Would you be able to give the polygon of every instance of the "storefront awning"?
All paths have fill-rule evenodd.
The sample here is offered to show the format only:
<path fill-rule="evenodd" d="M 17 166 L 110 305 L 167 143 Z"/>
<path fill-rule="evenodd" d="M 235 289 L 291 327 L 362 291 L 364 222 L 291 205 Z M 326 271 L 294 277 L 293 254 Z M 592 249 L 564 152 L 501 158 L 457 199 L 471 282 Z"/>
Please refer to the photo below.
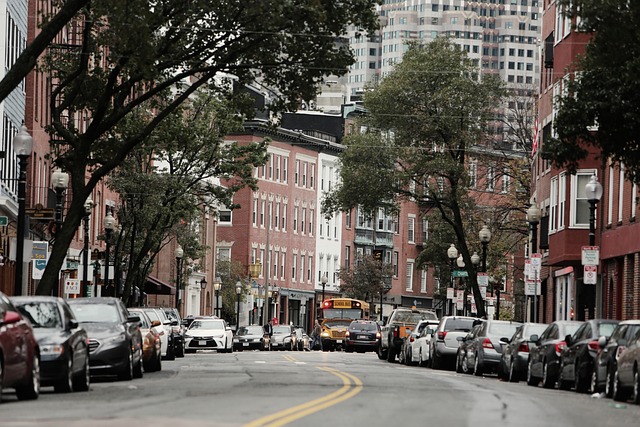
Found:
<path fill-rule="evenodd" d="M 175 287 L 152 276 L 147 276 L 144 288 L 144 292 L 148 294 L 163 295 L 175 295 L 176 291 Z"/>

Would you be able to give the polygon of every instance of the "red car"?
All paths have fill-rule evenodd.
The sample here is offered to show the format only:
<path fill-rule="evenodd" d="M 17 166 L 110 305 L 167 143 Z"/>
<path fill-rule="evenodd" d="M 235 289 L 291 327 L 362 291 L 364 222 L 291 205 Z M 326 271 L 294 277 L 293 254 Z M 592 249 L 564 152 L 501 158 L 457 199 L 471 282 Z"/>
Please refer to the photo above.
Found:
<path fill-rule="evenodd" d="M 0 292 L 0 402 L 2 398 L 2 388 L 15 388 L 18 399 L 23 400 L 37 399 L 40 391 L 40 363 L 38 346 L 31 325 L 10 302 L 6 295 Z"/>

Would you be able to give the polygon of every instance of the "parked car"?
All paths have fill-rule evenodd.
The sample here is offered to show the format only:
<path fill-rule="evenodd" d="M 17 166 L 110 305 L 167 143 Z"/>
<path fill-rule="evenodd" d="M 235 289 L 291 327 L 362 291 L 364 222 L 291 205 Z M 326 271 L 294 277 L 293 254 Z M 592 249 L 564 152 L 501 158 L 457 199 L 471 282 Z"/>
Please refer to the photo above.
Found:
<path fill-rule="evenodd" d="M 198 317 L 192 321 L 185 335 L 185 352 L 190 353 L 194 353 L 198 350 L 216 350 L 219 352 L 231 353 L 233 350 L 233 332 L 225 320 L 211 317 Z"/>
<path fill-rule="evenodd" d="M 429 353 L 429 357 L 432 368 L 437 369 L 441 369 L 446 365 L 453 367 L 455 362 L 459 343 L 457 338 L 465 336 L 479 319 L 473 317 L 459 316 L 444 316 L 440 321 L 434 333 L 433 339 L 430 342 Z"/>
<path fill-rule="evenodd" d="M 12 303 L 31 323 L 40 351 L 40 378 L 41 386 L 53 386 L 56 392 L 89 391 L 90 375 L 88 341 L 87 332 L 79 324 L 66 301 L 62 298 L 47 296 L 21 296 L 11 298 Z"/>
<path fill-rule="evenodd" d="M 180 315 L 179 311 L 175 308 L 163 307 L 165 314 L 171 321 L 173 335 L 174 347 L 174 352 L 176 357 L 184 357 L 184 336 L 186 332 L 187 328 Z"/>
<path fill-rule="evenodd" d="M 456 372 L 461 373 L 465 373 L 469 374 L 473 372 L 473 366 L 469 364 L 467 357 L 467 348 L 473 341 L 482 327 L 482 323 L 477 323 L 471 330 L 467 335 L 456 338 L 459 342 L 458 350 L 456 357 Z"/>
<path fill-rule="evenodd" d="M 295 327 L 296 338 L 297 346 L 297 351 L 311 350 L 311 339 L 303 327 Z"/>
<path fill-rule="evenodd" d="M 600 350 L 597 355 L 594 365 L 594 370 L 595 392 L 600 392 L 604 389 L 606 396 L 610 398 L 613 396 L 613 380 L 615 372 L 617 368 L 617 361 L 621 353 L 632 340 L 640 330 L 640 320 L 627 320 L 619 323 L 614 330 L 608 340 L 601 337 L 598 342 Z"/>
<path fill-rule="evenodd" d="M 142 337 L 139 324 L 140 320 L 139 316 L 130 316 L 122 300 L 114 297 L 85 297 L 83 298 L 69 299 L 68 303 L 81 326 L 87 331 L 89 342 L 90 370 L 92 376 L 107 375 L 117 375 L 120 380 L 127 380 L 143 377 L 142 356 Z"/>
<path fill-rule="evenodd" d="M 167 360 L 175 360 L 176 354 L 175 356 L 174 335 L 173 326 L 177 324 L 177 321 L 173 321 L 167 317 L 163 309 L 148 307 L 144 307 L 142 308 L 151 320 L 158 320 L 161 324 L 165 332 L 161 336 L 162 357 Z"/>
<path fill-rule="evenodd" d="M 378 348 L 380 336 L 380 326 L 375 321 L 365 320 L 353 320 L 348 327 L 345 337 L 345 352 L 352 352 L 354 351 L 361 352 L 371 351 L 376 352 Z"/>
<path fill-rule="evenodd" d="M 285 325 L 282 324 L 278 325 L 273 325 L 273 333 L 271 337 L 271 350 L 294 350 L 297 344 L 296 341 L 296 336 L 294 327 L 291 325 Z"/>
<path fill-rule="evenodd" d="M 613 379 L 613 389 L 612 396 L 615 401 L 626 401 L 631 397 L 634 403 L 640 404 L 640 332 L 637 332 L 628 345 L 619 355 L 617 363 L 617 369 L 614 374 Z"/>
<path fill-rule="evenodd" d="M 502 366 L 501 371 L 503 378 L 511 382 L 516 382 L 525 378 L 527 370 L 530 349 L 536 346 L 531 340 L 531 336 L 535 335 L 539 336 L 545 330 L 548 325 L 541 323 L 524 323 L 519 327 L 511 338 L 502 340 L 506 344 L 503 348 L 501 359 Z"/>
<path fill-rule="evenodd" d="M 145 311 L 139 308 L 128 308 L 130 315 L 140 317 L 140 329 L 143 341 L 143 367 L 145 372 L 152 372 L 161 370 L 162 349 L 161 338 L 164 334 L 164 329 L 159 320 L 151 320 L 145 312 Z"/>
<path fill-rule="evenodd" d="M 2 388 L 15 388 L 17 398 L 21 400 L 30 400 L 38 398 L 40 391 L 40 352 L 34 332 L 29 322 L 9 300 L 6 295 L 0 292 L 0 401 L 2 401 Z"/>
<path fill-rule="evenodd" d="M 473 371 L 474 375 L 480 376 L 487 372 L 499 373 L 502 349 L 505 344 L 501 339 L 512 337 L 516 330 L 522 324 L 518 322 L 499 320 L 486 320 L 481 325 L 476 335 L 467 346 L 466 351 L 467 364 L 473 365 Z"/>
<path fill-rule="evenodd" d="M 562 350 L 560 360 L 560 369 L 558 381 L 559 388 L 566 390 L 575 387 L 576 392 L 580 392 L 594 391 L 596 381 L 594 380 L 593 376 L 595 372 L 594 367 L 595 359 L 599 350 L 599 338 L 603 337 L 608 339 L 619 322 L 618 320 L 591 319 L 587 321 L 572 335 L 565 336 L 566 347 Z"/>
<path fill-rule="evenodd" d="M 423 330 L 416 340 L 412 347 L 414 353 L 413 354 L 412 358 L 416 358 L 417 362 L 419 366 L 427 366 L 430 364 L 429 351 L 430 343 L 433 338 L 437 326 L 437 322 L 435 325 L 430 325 L 423 329 Z"/>
<path fill-rule="evenodd" d="M 415 343 L 417 339 L 421 334 L 424 329 L 430 326 L 436 327 L 438 323 L 438 320 L 421 320 L 416 326 L 404 340 L 399 355 L 399 362 L 408 365 L 418 365 L 418 352 Z"/>
<path fill-rule="evenodd" d="M 562 320 L 551 323 L 547 327 L 539 337 L 535 334 L 530 337 L 531 341 L 535 344 L 535 347 L 530 349 L 527 367 L 527 384 L 531 386 L 536 386 L 542 381 L 543 387 L 548 388 L 553 388 L 558 378 L 560 363 L 560 356 L 562 351 L 566 345 L 565 337 L 576 332 L 583 322 L 579 321 L 574 321 Z"/>
<path fill-rule="evenodd" d="M 233 349 L 236 351 L 251 350 L 255 349 L 260 350 L 265 350 L 269 349 L 269 344 L 268 340 L 265 340 L 265 332 L 263 326 L 257 325 L 241 326 L 233 338 Z"/>

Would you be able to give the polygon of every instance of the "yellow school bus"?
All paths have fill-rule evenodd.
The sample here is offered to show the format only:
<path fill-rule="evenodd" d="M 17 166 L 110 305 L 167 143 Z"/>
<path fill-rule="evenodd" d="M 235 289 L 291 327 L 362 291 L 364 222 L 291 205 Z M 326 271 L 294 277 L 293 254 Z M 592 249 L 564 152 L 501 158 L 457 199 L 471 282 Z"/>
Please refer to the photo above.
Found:
<path fill-rule="evenodd" d="M 337 348 L 342 348 L 348 327 L 353 320 L 363 319 L 368 320 L 370 315 L 369 307 L 369 303 L 364 301 L 350 298 L 334 298 L 323 301 L 321 313 L 322 321 L 322 333 L 321 337 L 324 350 L 333 350 Z"/>

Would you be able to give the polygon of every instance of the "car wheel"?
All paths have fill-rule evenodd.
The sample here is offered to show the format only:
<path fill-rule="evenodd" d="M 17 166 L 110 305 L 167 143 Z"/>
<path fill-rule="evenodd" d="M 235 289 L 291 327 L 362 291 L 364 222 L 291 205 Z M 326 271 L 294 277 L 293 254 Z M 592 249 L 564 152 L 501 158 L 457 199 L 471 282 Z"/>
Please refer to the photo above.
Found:
<path fill-rule="evenodd" d="M 544 389 L 545 388 L 553 388 L 555 385 L 555 381 L 551 377 L 548 371 L 548 366 L 546 360 L 545 360 L 542 367 L 543 371 L 543 376 L 542 381 Z"/>
<path fill-rule="evenodd" d="M 610 367 L 607 367 L 605 383 L 605 394 L 607 398 L 612 398 L 613 394 L 613 386 L 614 368 L 609 366 Z"/>
<path fill-rule="evenodd" d="M 511 363 L 509 367 L 508 377 L 508 381 L 511 382 L 518 382 L 518 379 L 517 374 L 515 371 L 515 364 L 513 360 L 511 360 Z"/>
<path fill-rule="evenodd" d="M 394 350 L 390 347 L 387 351 L 387 361 L 391 363 L 395 363 L 396 359 L 396 355 Z"/>
<path fill-rule="evenodd" d="M 435 352 L 432 355 L 431 359 L 430 357 L 431 363 L 432 370 L 433 369 L 437 369 L 435 370 L 441 369 L 441 365 L 442 365 L 440 358 L 437 356 Z"/>
<path fill-rule="evenodd" d="M 175 360 L 176 356 L 175 347 L 173 343 L 173 341 L 174 343 L 173 338 L 169 344 L 168 343 L 166 358 L 168 360 Z"/>
<path fill-rule="evenodd" d="M 179 344 L 178 344 L 176 349 L 175 352 L 176 357 L 180 357 L 181 358 L 185 356 L 184 347 L 184 341 L 183 341 Z"/>
<path fill-rule="evenodd" d="M 54 384 L 54 391 L 57 393 L 70 393 L 73 389 L 73 356 L 70 352 L 68 355 L 67 365 L 66 368 L 65 377 L 61 379 Z"/>
<path fill-rule="evenodd" d="M 158 353 L 156 357 L 155 370 L 156 371 L 161 371 L 162 369 L 162 359 L 160 354 Z"/>
<path fill-rule="evenodd" d="M 87 353 L 87 357 L 84 364 L 83 370 L 74 377 L 73 382 L 73 391 L 88 391 L 90 387 L 90 374 L 89 357 Z"/>
<path fill-rule="evenodd" d="M 379 344 L 378 347 L 378 352 L 377 352 L 379 360 L 385 360 L 387 357 L 387 351 L 389 350 L 386 351 L 383 349 L 381 344 Z"/>
<path fill-rule="evenodd" d="M 570 390 L 571 386 L 571 382 L 569 381 L 564 380 L 564 368 L 561 364 L 560 372 L 558 380 L 558 388 L 561 390 Z"/>
<path fill-rule="evenodd" d="M 19 400 L 34 400 L 38 398 L 40 390 L 40 371 L 39 358 L 37 354 L 34 354 L 32 361 L 32 364 L 30 372 L 25 382 L 20 386 L 16 388 L 16 394 Z"/>
<path fill-rule="evenodd" d="M 483 372 L 483 370 L 480 364 L 479 359 L 479 355 L 477 352 L 475 355 L 474 368 L 474 372 L 472 373 L 476 376 L 482 376 Z"/>
<path fill-rule="evenodd" d="M 598 384 L 597 370 L 594 368 L 592 371 L 590 382 L 589 391 L 591 393 L 599 393 L 601 388 Z"/>
<path fill-rule="evenodd" d="M 636 367 L 634 374 L 633 398 L 633 402 L 636 404 L 640 404 L 640 374 L 638 370 L 638 367 Z"/>
<path fill-rule="evenodd" d="M 533 371 L 532 373 L 533 367 L 533 363 L 530 359 L 527 366 L 527 384 L 530 386 L 536 386 L 540 383 L 539 382 L 533 375 Z"/>
<path fill-rule="evenodd" d="M 134 364 L 133 363 L 133 355 L 131 351 L 129 351 L 128 360 L 126 365 L 119 375 L 117 376 L 121 380 L 131 380 L 133 377 Z"/>
<path fill-rule="evenodd" d="M 422 353 L 421 348 L 419 352 L 418 362 L 418 366 L 423 367 L 425 366 L 425 363 L 422 357 Z"/>
<path fill-rule="evenodd" d="M 580 361 L 576 359 L 575 366 L 575 372 L 574 376 L 575 386 L 575 391 L 578 393 L 584 393 L 588 391 L 588 386 L 586 376 L 581 373 L 580 365 Z"/>
<path fill-rule="evenodd" d="M 133 374 L 133 378 L 142 378 L 143 376 L 142 358 L 140 356 L 140 358 L 136 364 L 134 365 Z"/>
<path fill-rule="evenodd" d="M 628 400 L 629 395 L 628 392 L 621 387 L 619 379 L 619 374 L 617 370 L 616 370 L 614 374 L 613 383 L 613 396 L 612 396 L 615 401 L 624 401 Z"/>
<path fill-rule="evenodd" d="M 2 398 L 3 382 L 3 365 L 2 358 L 0 358 L 0 402 L 2 402 Z"/>
<path fill-rule="evenodd" d="M 458 349 L 456 356 L 456 361 L 455 365 L 456 369 L 456 373 L 463 373 L 462 360 L 462 356 L 459 350 Z"/>

